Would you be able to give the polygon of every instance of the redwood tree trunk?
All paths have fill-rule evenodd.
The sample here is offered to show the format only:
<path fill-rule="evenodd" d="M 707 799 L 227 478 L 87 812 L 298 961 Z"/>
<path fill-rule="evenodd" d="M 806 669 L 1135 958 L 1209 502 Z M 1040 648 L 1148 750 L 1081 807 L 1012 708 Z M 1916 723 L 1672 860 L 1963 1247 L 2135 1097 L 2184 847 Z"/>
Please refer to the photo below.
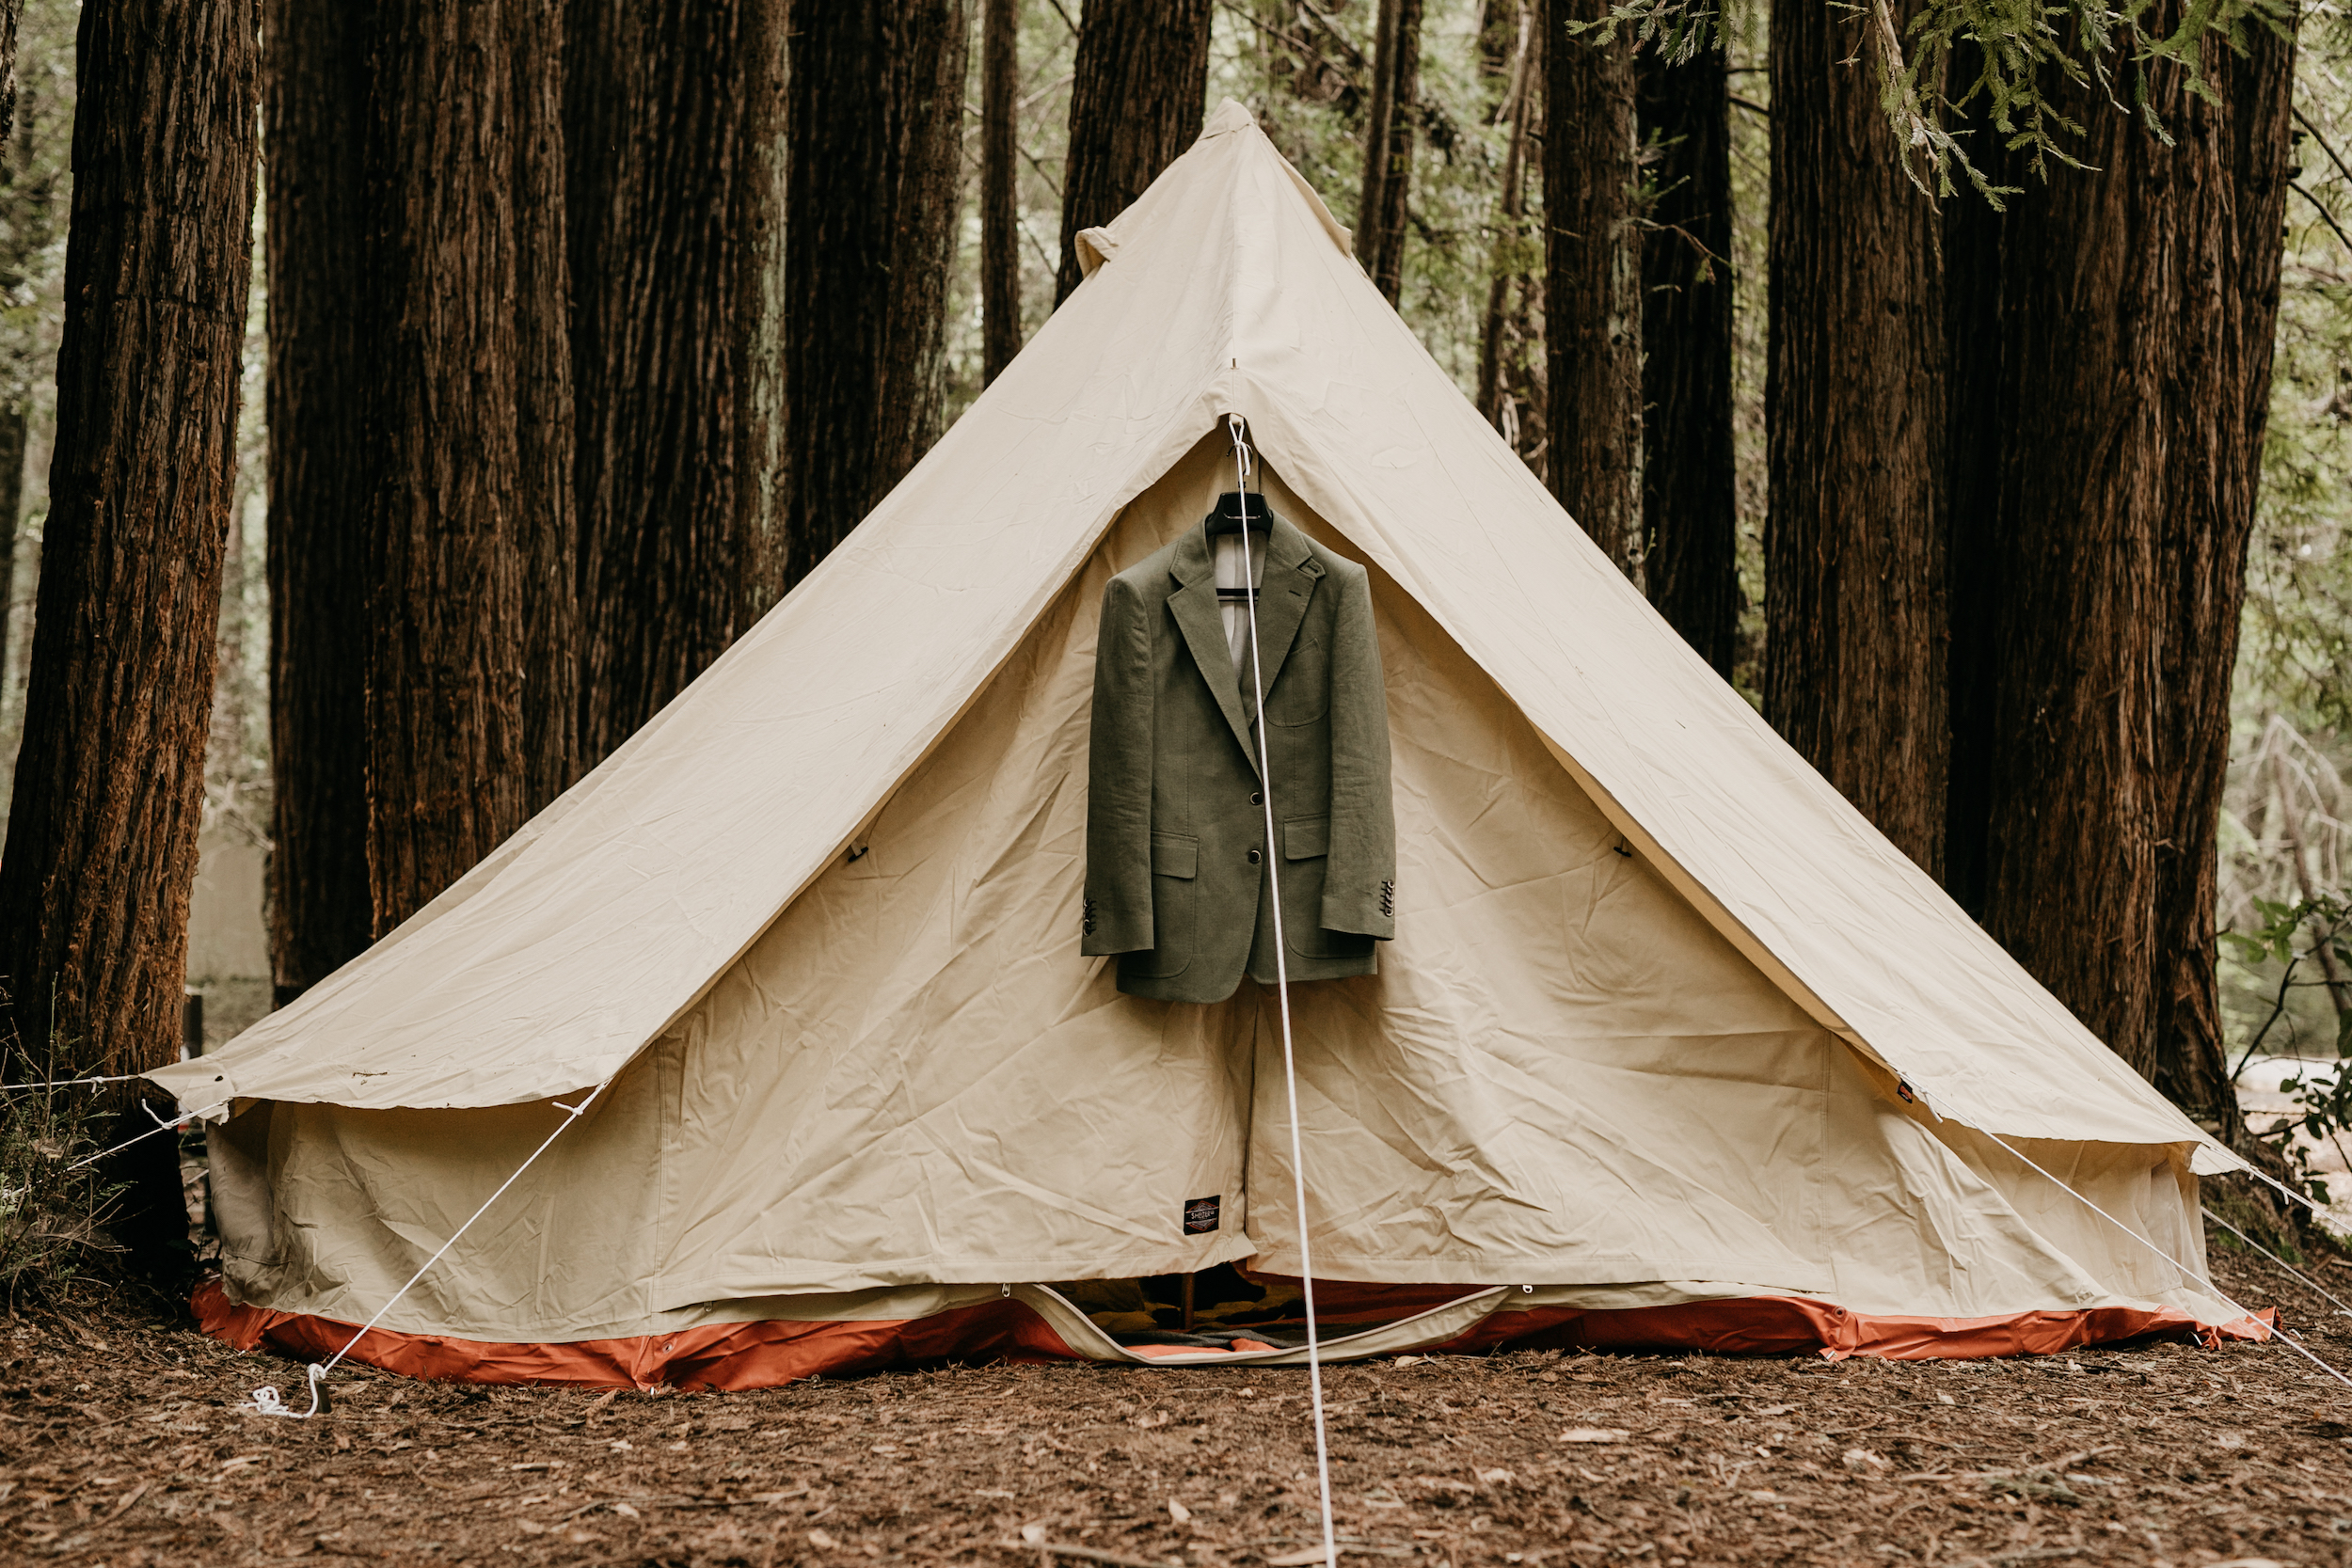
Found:
<path fill-rule="evenodd" d="M 371 361 L 358 288 L 367 255 L 359 135 L 367 88 L 365 29 L 355 8 L 267 0 L 262 8 L 269 363 L 266 398 L 269 436 L 267 566 L 271 624 L 270 731 L 274 793 L 270 927 L 275 1002 L 281 1006 L 366 948 L 374 933 L 368 869 L 366 704 L 368 513 L 373 484 L 365 406 L 371 380 L 352 369 Z"/>
<path fill-rule="evenodd" d="M 516 401 L 513 415 L 517 464 L 513 531 L 521 571 L 525 816 L 551 802 L 582 772 L 580 741 L 582 631 L 579 594 L 579 534 L 575 495 L 575 402 L 569 334 L 570 290 L 566 244 L 563 0 L 502 0 L 512 111 L 512 189 L 516 293 L 511 306 Z"/>
<path fill-rule="evenodd" d="M 370 443 L 378 470 L 367 518 L 371 547 L 368 684 L 369 846 L 374 931 L 386 933 L 495 847 L 570 775 L 574 705 L 568 356 L 564 329 L 558 63 L 553 0 L 390 0 L 375 13 L 373 91 L 361 131 L 373 240 L 364 304 L 372 325 Z"/>
<path fill-rule="evenodd" d="M 1636 67 L 1640 140 L 1658 151 L 1647 180 L 1659 191 L 1643 251 L 1645 573 L 1649 599 L 1692 647 L 1726 678 L 1735 661 L 1740 598 L 1738 573 L 1732 373 L 1734 350 L 1728 87 L 1724 51 L 1712 47 L 1676 66 L 1645 52 Z"/>
<path fill-rule="evenodd" d="M 1943 289 L 1934 205 L 1907 181 L 1879 102 L 1874 58 L 1863 48 L 1857 19 L 1812 0 L 1785 0 L 1772 9 L 1768 456 L 1766 714 L 1781 734 L 1924 870 L 1942 876 L 1948 753 L 1943 480 L 1946 424 Z"/>
<path fill-rule="evenodd" d="M 1567 21 L 1598 22 L 1608 13 L 1607 0 L 1545 0 L 1547 77 L 1544 159 L 1550 485 L 1564 506 L 1626 573 L 1639 580 L 1642 507 L 1642 261 L 1635 207 L 1637 186 L 1633 63 L 1629 35 L 1604 45 L 1566 33 Z"/>
<path fill-rule="evenodd" d="M 945 315 L 959 182 L 966 39 L 961 0 L 796 0 L 791 31 L 786 297 L 783 339 L 789 426 L 786 536 L 787 585 L 804 577 L 923 454 L 937 435 L 941 407 Z"/>
<path fill-rule="evenodd" d="M 782 215 L 782 190 L 769 141 L 777 130 L 769 103 L 782 91 L 780 0 L 666 0 L 649 7 L 614 0 L 568 0 L 564 103 L 567 177 L 564 206 L 570 247 L 581 669 L 579 737 L 583 769 L 610 753 L 723 651 L 761 606 L 739 587 L 759 571 L 765 490 L 745 456 L 765 444 L 754 347 L 764 330 L 755 274 Z"/>
<path fill-rule="evenodd" d="M 1018 0 L 984 0 L 980 199 L 982 223 L 980 277 L 983 316 L 983 383 L 993 382 L 1022 347 L 1016 192 L 1018 54 Z"/>
<path fill-rule="evenodd" d="M 123 0 L 82 10 L 63 337 L 57 363 L 56 436 L 24 731 L 0 878 L 0 966 L 15 1031 L 38 1055 L 54 1043 L 60 1069 L 132 1073 L 175 1060 L 180 1043 L 189 895 L 195 872 L 224 545 L 230 524 L 256 153 L 257 40 L 251 6 L 232 0 Z M 135 1247 L 186 1246 L 173 1140 L 148 1138 L 116 1167 L 135 1187 L 126 1226 Z"/>
<path fill-rule="evenodd" d="M 1154 178 L 1198 137 L 1204 115 L 1212 0 L 1087 0 L 1082 15 L 1072 88 L 1057 305 L 1083 280 L 1074 240 L 1083 230 L 1107 224 L 1137 198 Z"/>
<path fill-rule="evenodd" d="M 2219 102 L 2196 98 L 2168 71 L 2152 85 L 2171 147 L 2092 95 L 2059 89 L 2089 133 L 2081 155 L 2100 173 L 2031 181 L 2000 217 L 1975 205 L 1955 214 L 1962 252 L 1988 268 L 1996 315 L 1960 325 L 1954 345 L 1970 388 L 1954 473 L 1984 477 L 1956 526 L 1956 553 L 1988 555 L 1998 570 L 1971 582 L 1960 691 L 1957 757 L 1984 762 L 1973 787 L 1982 815 L 1952 823 L 1955 841 L 1976 837 L 1974 898 L 1985 927 L 2115 1050 L 2190 1113 L 2233 1136 L 2240 1126 L 2223 1065 L 2214 972 L 2217 823 L 2228 751 L 2228 701 L 2268 399 L 2289 143 L 2292 46 L 2263 28 L 2249 28 L 2246 56 L 2209 42 L 2204 64 Z"/>
<path fill-rule="evenodd" d="M 1400 294 L 1418 97 L 1422 0 L 1381 0 L 1373 67 L 1373 83 L 1365 146 L 1365 165 L 1354 245 L 1360 262 L 1385 298 L 1394 307 Z"/>
<path fill-rule="evenodd" d="M 1505 88 L 1496 119 L 1510 126 L 1500 188 L 1486 312 L 1483 325 L 1476 404 L 1482 416 L 1510 436 L 1517 434 L 1503 417 L 1505 399 L 1518 389 L 1516 356 L 1510 355 L 1516 326 L 1510 308 L 1513 289 L 1524 282 L 1519 267 L 1521 234 L 1525 214 L 1525 160 L 1530 142 L 1530 108 L 1534 97 L 1532 77 L 1536 65 L 1535 15 L 1530 0 L 1518 0 L 1512 48 L 1504 58 Z M 1501 31 L 1490 17 L 1488 35 Z"/>

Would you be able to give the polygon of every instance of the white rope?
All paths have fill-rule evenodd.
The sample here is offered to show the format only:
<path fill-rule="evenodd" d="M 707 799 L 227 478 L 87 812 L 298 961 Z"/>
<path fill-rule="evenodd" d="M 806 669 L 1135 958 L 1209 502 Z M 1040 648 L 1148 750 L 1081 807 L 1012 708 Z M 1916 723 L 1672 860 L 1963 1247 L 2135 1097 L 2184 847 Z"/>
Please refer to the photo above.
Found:
<path fill-rule="evenodd" d="M 1998 1134 L 1985 1128 L 1977 1129 L 2029 1167 L 2086 1205 L 2143 1247 L 2151 1251 L 2242 1316 L 2251 1319 L 2253 1315 L 2212 1282 L 2188 1268 L 2178 1259 L 2023 1153 Z M 2352 1389 L 2352 1379 L 2319 1357 L 2283 1329 L 2274 1336 L 2346 1387 Z"/>
<path fill-rule="evenodd" d="M 308 1409 L 297 1411 L 285 1403 L 275 1385 L 255 1388 L 248 1407 L 262 1415 L 307 1420 L 318 1414 L 325 1404 L 324 1379 L 456 1243 L 586 1109 L 610 1084 L 610 1078 L 596 1086 L 575 1106 L 556 1102 L 555 1108 L 566 1112 L 565 1118 L 501 1185 L 383 1305 L 336 1354 L 323 1365 L 314 1363 L 305 1369 L 311 1402 Z"/>
<path fill-rule="evenodd" d="M 2324 1297 L 2347 1315 L 2352 1315 L 2352 1307 L 2317 1282 L 2291 1266 L 2281 1257 L 2266 1248 L 2207 1207 L 2200 1205 L 2205 1218 L 2219 1226 L 2251 1248 L 2264 1256 L 2283 1271 Z"/>
<path fill-rule="evenodd" d="M 140 1106 L 157 1125 L 121 1143 L 88 1156 L 67 1166 L 69 1172 L 84 1168 L 162 1132 L 174 1132 L 232 1103 L 226 1100 L 169 1121 L 158 1117 L 146 1101 L 138 1101 Z"/>
<path fill-rule="evenodd" d="M 2296 1202 L 2299 1203 L 2323 1219 L 2329 1217 L 2328 1211 L 2306 1195 L 2297 1191 L 2269 1175 L 2249 1160 L 2244 1163 L 2243 1171 L 2268 1184 Z"/>
<path fill-rule="evenodd" d="M 1326 1568 L 1338 1568 L 1318 1333 L 1307 1218 L 1307 1200 L 1292 1023 L 1287 994 L 1287 969 L 1278 867 L 1280 858 L 1275 840 L 1274 791 L 1264 705 L 1264 681 L 1259 648 L 1258 604 L 1262 586 L 1249 551 L 1249 521 L 1247 511 L 1249 451 L 1244 439 L 1245 422 L 1239 415 L 1228 414 L 1228 427 L 1234 448 L 1252 682 L 1257 711 L 1257 738 L 1264 830 L 1264 858 L 1273 912 L 1279 1011 L 1290 1122 L 1289 1132 L 1302 1278 L 1320 1514 Z"/>
<path fill-rule="evenodd" d="M 102 1085 L 139 1081 L 145 1074 L 96 1076 L 41 1082 L 0 1084 L 0 1093 L 12 1093 L 64 1089 L 85 1086 L 95 1087 Z"/>

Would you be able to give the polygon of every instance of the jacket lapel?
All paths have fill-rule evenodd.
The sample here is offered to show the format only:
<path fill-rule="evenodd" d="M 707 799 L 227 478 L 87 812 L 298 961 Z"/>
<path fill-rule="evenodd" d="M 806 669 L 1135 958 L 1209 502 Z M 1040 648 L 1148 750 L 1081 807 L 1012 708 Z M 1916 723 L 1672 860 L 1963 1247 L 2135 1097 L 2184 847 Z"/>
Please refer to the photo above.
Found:
<path fill-rule="evenodd" d="M 1270 511 L 1271 526 L 1257 608 L 1258 647 L 1264 670 L 1263 690 L 1270 694 L 1294 641 L 1322 570 L 1312 563 L 1306 538 L 1294 527 Z M 1259 694 L 1244 689 L 1240 703 L 1245 713 L 1254 719 Z"/>
<path fill-rule="evenodd" d="M 1217 602 L 1215 574 L 1204 526 L 1193 528 L 1184 538 L 1170 564 L 1170 573 L 1182 586 L 1168 600 L 1168 608 L 1184 636 L 1197 668 L 1220 708 L 1253 771 L 1259 768 L 1257 750 L 1252 742 Z"/>

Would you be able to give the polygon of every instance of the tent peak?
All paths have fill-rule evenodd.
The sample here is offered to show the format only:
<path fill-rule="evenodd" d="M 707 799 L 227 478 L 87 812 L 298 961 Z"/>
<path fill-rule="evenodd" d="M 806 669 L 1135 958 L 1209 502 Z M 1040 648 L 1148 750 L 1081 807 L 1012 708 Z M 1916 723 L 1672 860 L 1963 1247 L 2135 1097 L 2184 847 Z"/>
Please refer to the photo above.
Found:
<path fill-rule="evenodd" d="M 1204 123 L 1200 140 L 1256 126 L 1258 122 L 1248 108 L 1234 99 L 1226 97 Z"/>

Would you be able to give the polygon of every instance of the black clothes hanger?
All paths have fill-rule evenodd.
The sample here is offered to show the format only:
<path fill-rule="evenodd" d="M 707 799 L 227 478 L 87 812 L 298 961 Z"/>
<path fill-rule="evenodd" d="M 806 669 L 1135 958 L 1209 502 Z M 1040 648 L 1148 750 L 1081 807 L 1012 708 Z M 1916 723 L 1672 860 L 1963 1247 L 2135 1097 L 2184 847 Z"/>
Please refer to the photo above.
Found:
<path fill-rule="evenodd" d="M 1244 491 L 1223 492 L 1206 523 L 1206 533 L 1211 538 L 1240 531 L 1243 526 Z M 1267 531 L 1270 528 L 1270 514 L 1261 494 L 1251 493 L 1246 496 L 1248 527 L 1257 531 Z"/>

